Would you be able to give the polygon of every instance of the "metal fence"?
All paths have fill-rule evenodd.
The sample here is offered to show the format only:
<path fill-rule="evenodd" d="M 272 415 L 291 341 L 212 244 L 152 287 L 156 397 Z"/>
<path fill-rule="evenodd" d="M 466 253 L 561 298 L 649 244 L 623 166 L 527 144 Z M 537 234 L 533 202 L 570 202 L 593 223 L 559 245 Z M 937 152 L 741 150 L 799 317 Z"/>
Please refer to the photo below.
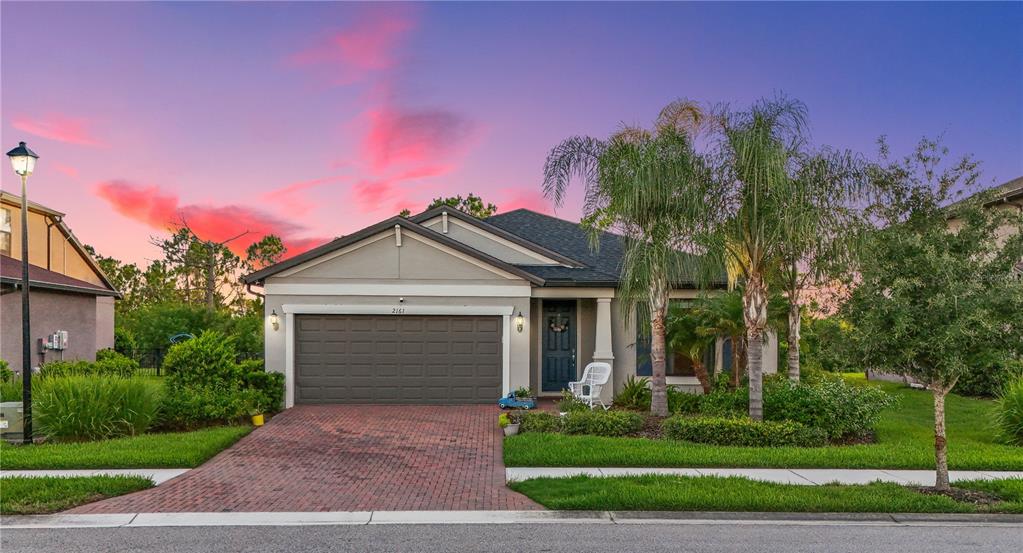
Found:
<path fill-rule="evenodd" d="M 131 358 L 139 363 L 140 369 L 135 373 L 140 375 L 157 376 L 163 376 L 162 365 L 168 349 L 158 349 L 156 350 L 139 350 L 123 352 L 126 356 Z M 264 357 L 263 351 L 258 352 L 238 352 L 235 360 L 239 362 L 247 360 L 262 360 Z"/>

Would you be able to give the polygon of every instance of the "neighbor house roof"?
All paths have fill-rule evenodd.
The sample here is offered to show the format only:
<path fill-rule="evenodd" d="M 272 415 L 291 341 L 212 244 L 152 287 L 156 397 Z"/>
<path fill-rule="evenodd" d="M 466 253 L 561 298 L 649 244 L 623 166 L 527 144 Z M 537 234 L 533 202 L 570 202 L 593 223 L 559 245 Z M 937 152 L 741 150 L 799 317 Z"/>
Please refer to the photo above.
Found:
<path fill-rule="evenodd" d="M 101 268 L 79 239 L 74 234 L 64 221 L 65 213 L 55 210 L 32 201 L 28 201 L 26 206 L 29 210 L 43 215 L 51 219 L 58 230 L 86 262 L 104 284 L 113 292 L 115 297 L 121 297 L 119 293 Z M 15 206 L 21 206 L 21 196 L 6 192 L 0 191 L 0 201 Z"/>
<path fill-rule="evenodd" d="M 35 288 L 93 295 L 119 297 L 120 295 L 116 290 L 81 280 L 34 265 L 29 264 L 29 288 Z M 5 255 L 0 255 L 0 283 L 5 287 L 11 287 L 20 286 L 22 279 L 22 266 L 21 261 Z"/>
<path fill-rule="evenodd" d="M 988 194 L 989 198 L 985 202 L 985 207 L 1006 203 L 1012 203 L 1023 204 L 1023 175 L 1000 185 L 986 189 L 950 204 L 947 208 L 952 208 L 980 194 Z"/>

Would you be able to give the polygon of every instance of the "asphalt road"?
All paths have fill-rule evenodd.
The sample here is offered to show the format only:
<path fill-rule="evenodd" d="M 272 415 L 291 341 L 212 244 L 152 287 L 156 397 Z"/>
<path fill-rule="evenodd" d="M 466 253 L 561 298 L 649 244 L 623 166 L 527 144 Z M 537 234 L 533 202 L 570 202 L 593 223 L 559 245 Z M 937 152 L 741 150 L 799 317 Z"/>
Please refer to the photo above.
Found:
<path fill-rule="evenodd" d="M 4 553 L 39 552 L 75 553 L 120 552 L 209 553 L 232 552 L 441 552 L 609 552 L 618 553 L 640 551 L 798 553 L 885 552 L 912 553 L 1019 552 L 1023 546 L 1023 527 L 927 526 L 886 526 L 747 524 L 651 524 L 638 525 L 548 524 L 480 525 L 280 526 L 239 527 L 181 527 L 38 529 L 4 529 L 0 538 L 0 548 Z"/>

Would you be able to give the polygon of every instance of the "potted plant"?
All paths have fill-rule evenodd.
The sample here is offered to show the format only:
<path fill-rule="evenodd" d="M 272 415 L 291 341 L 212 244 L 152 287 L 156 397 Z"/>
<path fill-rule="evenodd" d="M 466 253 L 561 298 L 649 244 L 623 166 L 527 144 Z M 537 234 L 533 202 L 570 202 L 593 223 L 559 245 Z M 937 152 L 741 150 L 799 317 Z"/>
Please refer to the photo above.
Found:
<path fill-rule="evenodd" d="M 514 391 L 514 395 L 516 399 L 523 400 L 535 400 L 529 388 L 523 386 L 518 388 Z"/>
<path fill-rule="evenodd" d="M 248 403 L 248 414 L 250 415 L 253 426 L 260 427 L 264 425 L 264 415 L 258 401 L 253 400 Z"/>
<path fill-rule="evenodd" d="M 498 422 L 503 431 L 505 436 L 510 436 L 518 434 L 520 424 L 512 421 L 511 417 L 505 413 L 499 415 Z"/>

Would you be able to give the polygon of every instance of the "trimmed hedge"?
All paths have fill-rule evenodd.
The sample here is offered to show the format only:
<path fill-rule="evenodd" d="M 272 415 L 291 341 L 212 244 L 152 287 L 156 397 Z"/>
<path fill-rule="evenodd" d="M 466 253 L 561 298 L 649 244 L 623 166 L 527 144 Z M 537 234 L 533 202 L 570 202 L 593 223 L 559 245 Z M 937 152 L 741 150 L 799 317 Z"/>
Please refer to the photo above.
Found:
<path fill-rule="evenodd" d="M 553 433 L 562 432 L 568 434 L 580 434 L 609 437 L 624 436 L 638 432 L 642 427 L 645 419 L 643 415 L 627 411 L 594 411 L 586 410 L 569 412 L 563 417 L 544 411 L 525 411 L 512 413 L 512 418 L 520 423 L 520 432 L 542 432 Z"/>
<path fill-rule="evenodd" d="M 643 427 L 644 417 L 637 413 L 626 411 L 574 411 L 566 414 L 562 419 L 562 431 L 567 434 L 580 434 L 609 437 L 623 436 L 637 432 Z"/>
<path fill-rule="evenodd" d="M 817 447 L 827 445 L 827 434 L 820 429 L 808 427 L 796 422 L 774 422 L 770 421 L 760 422 L 742 418 L 698 417 L 673 416 L 665 420 L 662 427 L 665 436 L 670 439 L 698 443 L 729 446 L 770 447 L 795 446 L 800 447 Z"/>
<path fill-rule="evenodd" d="M 87 376 L 105 376 L 125 378 L 131 378 L 139 368 L 139 364 L 134 360 L 112 350 L 107 349 L 97 351 L 95 362 L 80 360 L 58 360 L 45 363 L 40 367 L 40 376 L 45 378 L 56 377 Z"/>
<path fill-rule="evenodd" d="M 793 383 L 783 375 L 778 375 L 765 380 L 764 393 L 764 409 L 765 421 L 792 421 L 823 430 L 831 440 L 836 440 L 848 437 L 860 437 L 866 435 L 875 427 L 883 410 L 894 403 L 894 398 L 877 387 L 850 385 L 839 377 L 822 375 L 798 384 Z"/>

